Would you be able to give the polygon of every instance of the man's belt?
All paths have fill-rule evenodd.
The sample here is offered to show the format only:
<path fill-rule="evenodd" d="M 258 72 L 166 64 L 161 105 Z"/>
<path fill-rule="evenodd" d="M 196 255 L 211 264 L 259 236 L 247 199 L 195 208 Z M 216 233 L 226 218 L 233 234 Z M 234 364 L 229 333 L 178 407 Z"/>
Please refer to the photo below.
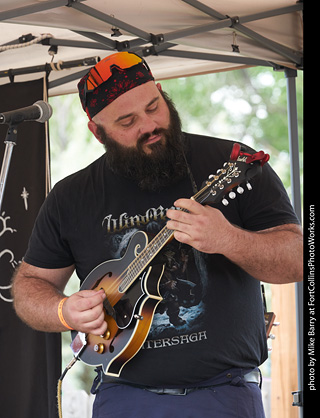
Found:
<path fill-rule="evenodd" d="M 259 369 L 256 369 L 242 376 L 237 376 L 235 379 L 231 380 L 232 376 L 230 375 L 225 376 L 230 379 L 225 381 L 225 382 L 214 385 L 194 387 L 195 388 L 167 388 L 147 387 L 142 388 L 146 390 L 160 395 L 186 395 L 192 392 L 196 391 L 224 385 L 231 384 L 235 384 L 239 383 L 242 379 L 248 383 L 254 383 L 260 385 L 261 381 L 261 374 Z M 238 377 L 238 381 L 235 381 Z"/>
<path fill-rule="evenodd" d="M 125 385 L 145 390 L 161 395 L 186 395 L 197 390 L 201 390 L 224 385 L 241 385 L 245 382 L 250 383 L 255 383 L 261 387 L 261 374 L 260 369 L 256 368 L 246 373 L 244 375 L 240 369 L 232 369 L 221 374 L 214 379 L 214 383 L 205 385 L 205 383 L 196 387 L 186 388 L 166 388 L 146 386 L 120 380 L 114 381 L 105 376 L 102 370 L 97 369 L 98 375 L 95 379 L 91 392 L 95 394 L 101 383 L 108 383 Z"/>

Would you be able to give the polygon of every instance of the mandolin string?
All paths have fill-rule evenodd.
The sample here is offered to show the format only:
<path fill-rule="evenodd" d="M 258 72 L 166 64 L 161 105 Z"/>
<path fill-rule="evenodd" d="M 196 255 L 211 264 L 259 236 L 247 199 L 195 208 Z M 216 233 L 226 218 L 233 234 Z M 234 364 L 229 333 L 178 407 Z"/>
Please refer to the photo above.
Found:
<path fill-rule="evenodd" d="M 153 239 L 129 265 L 125 269 L 115 280 L 109 288 L 110 296 L 109 301 L 111 304 L 116 301 L 115 299 L 117 295 L 113 293 L 123 285 L 124 289 L 121 292 L 125 293 L 125 291 L 136 279 L 138 275 L 142 273 L 142 272 L 149 263 L 158 253 L 163 247 L 171 238 L 174 232 L 165 226 L 163 228 Z M 204 188 L 197 194 L 200 195 Z M 113 294 L 115 297 L 111 298 Z M 155 246 L 157 248 L 154 250 Z"/>
<path fill-rule="evenodd" d="M 136 279 L 138 275 L 142 273 L 142 272 L 151 261 L 171 238 L 174 232 L 175 231 L 170 230 L 165 226 L 141 252 L 125 269 L 115 280 L 109 289 L 111 298 L 108 300 L 111 304 L 116 301 L 112 296 L 117 288 L 119 289 L 123 284 L 124 290 L 119 293 L 125 293 L 125 291 Z M 201 203 L 200 197 L 206 192 L 208 188 L 212 188 L 212 183 L 217 182 L 213 187 L 219 187 L 218 181 L 223 174 L 226 174 L 226 170 L 222 169 L 220 175 L 215 175 L 212 181 L 207 181 L 206 185 L 191 198 L 194 200 Z M 230 174 L 235 173 L 233 171 L 225 176 L 230 178 Z M 152 249 L 156 247 L 155 251 Z"/>
<path fill-rule="evenodd" d="M 136 277 L 138 275 L 142 272 L 145 267 L 145 265 L 149 263 L 161 249 L 171 237 L 174 232 L 170 230 L 165 226 L 160 232 L 141 252 L 129 265 L 123 273 L 126 273 L 122 283 L 123 287 L 127 288 Z M 133 280 L 132 280 L 131 276 L 134 276 Z"/>
<path fill-rule="evenodd" d="M 173 234 L 173 231 L 168 229 L 165 225 L 159 233 L 141 252 L 125 269 L 115 280 L 109 288 L 110 295 L 109 302 L 111 303 L 115 301 L 112 296 L 116 290 L 120 288 L 125 281 L 125 289 L 130 286 L 137 277 L 144 269 L 148 264 L 157 254 L 162 248 L 169 240 Z M 151 249 L 158 245 L 155 251 Z M 142 263 L 142 267 L 138 265 Z M 124 291 L 119 293 L 126 293 Z M 116 294 L 113 296 L 117 296 Z"/>
<path fill-rule="evenodd" d="M 141 252 L 125 269 L 115 280 L 113 284 L 109 288 L 111 298 L 108 299 L 110 303 L 116 302 L 116 293 L 114 299 L 112 296 L 116 290 L 118 287 L 118 289 L 124 284 L 123 294 L 125 291 L 136 279 L 138 275 L 142 273 L 142 272 L 149 263 L 158 253 L 169 240 L 173 236 L 174 231 L 170 230 L 165 226 Z M 210 187 L 212 187 L 212 184 L 218 180 L 223 173 L 222 172 L 219 176 L 215 176 L 212 182 L 208 181 L 206 185 L 192 197 L 194 200 L 199 201 L 204 192 Z M 151 249 L 156 246 L 156 251 L 150 253 L 150 247 Z M 143 261 L 142 266 L 138 265 Z"/>
<path fill-rule="evenodd" d="M 116 288 L 120 288 L 124 283 L 124 288 L 123 292 L 130 286 L 137 277 L 144 269 L 148 264 L 158 253 L 169 240 L 172 236 L 174 232 L 165 226 L 141 252 L 126 268 L 116 279 L 109 289 L 111 294 L 112 295 Z M 193 200 L 200 201 L 200 198 L 207 189 L 212 186 L 212 183 L 217 180 L 216 177 L 213 181 L 209 182 L 199 191 L 193 196 Z M 109 301 L 111 303 L 115 301 L 114 299 L 110 298 Z M 155 246 L 157 250 L 152 251 Z M 142 266 L 139 265 L 142 263 Z"/>
<path fill-rule="evenodd" d="M 174 232 L 165 226 L 141 252 L 127 267 L 121 275 L 119 276 L 117 281 L 121 280 L 122 282 L 119 286 L 124 283 L 125 288 L 129 287 L 136 278 L 143 270 L 146 266 L 158 253 L 163 247 L 171 238 Z M 198 197 L 202 195 L 205 190 L 210 187 L 211 183 L 204 187 L 192 197 L 196 200 L 198 200 Z M 139 265 L 142 263 L 142 266 Z M 131 279 L 132 274 L 133 278 Z"/>

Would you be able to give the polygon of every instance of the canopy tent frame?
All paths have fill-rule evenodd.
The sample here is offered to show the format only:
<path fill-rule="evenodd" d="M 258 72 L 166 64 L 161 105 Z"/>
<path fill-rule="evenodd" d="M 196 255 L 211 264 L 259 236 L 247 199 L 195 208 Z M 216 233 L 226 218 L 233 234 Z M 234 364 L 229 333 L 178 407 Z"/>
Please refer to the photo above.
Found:
<path fill-rule="evenodd" d="M 127 50 L 131 50 L 146 43 L 152 43 L 154 46 L 166 42 L 166 49 L 177 45 L 170 42 L 174 40 L 209 31 L 211 32 L 223 28 L 231 28 L 243 34 L 261 44 L 265 47 L 276 52 L 292 61 L 298 69 L 303 69 L 303 55 L 300 51 L 296 51 L 264 37 L 244 26 L 244 23 L 295 12 L 303 10 L 303 2 L 299 1 L 294 5 L 264 12 L 243 16 L 227 17 L 203 4 L 196 0 L 181 0 L 184 2 L 214 18 L 218 19 L 219 21 L 187 28 L 162 34 L 156 35 L 149 33 L 120 20 L 99 11 L 80 2 L 86 1 L 84 0 L 78 0 L 65 2 L 60 0 L 54 0 L 54 1 L 43 3 L 2 12 L 0 12 L 0 21 L 11 19 L 15 17 L 40 11 L 47 10 L 63 5 L 73 8 L 87 15 L 95 18 L 137 36 L 137 39 L 122 41 L 123 42 L 114 41 L 100 35 L 83 31 L 77 31 L 78 33 L 93 39 L 94 37 L 97 42 L 91 43 L 64 41 L 60 41 L 60 45 L 84 48 L 107 49 L 120 51 Z M 160 51 L 154 50 L 154 55 Z M 239 61 L 234 56 L 235 62 Z M 50 42 L 50 46 L 56 44 Z M 261 65 L 260 59 L 257 65 Z M 101 42 L 102 46 L 98 46 Z"/>
<path fill-rule="evenodd" d="M 299 142 L 298 129 L 297 107 L 296 92 L 296 84 L 297 70 L 287 69 L 285 71 L 285 75 L 287 79 L 287 107 L 288 121 L 289 143 L 290 164 L 291 176 L 291 190 L 293 207 L 301 223 L 302 219 L 300 176 Z M 298 380 L 298 388 L 297 392 L 293 393 L 294 397 L 294 405 L 299 406 L 303 406 L 303 383 L 304 373 L 303 366 L 304 362 L 303 357 L 303 311 L 304 307 L 303 300 L 303 282 L 295 283 L 296 315 L 297 337 Z M 299 408 L 300 418 L 303 418 L 303 408 Z"/>

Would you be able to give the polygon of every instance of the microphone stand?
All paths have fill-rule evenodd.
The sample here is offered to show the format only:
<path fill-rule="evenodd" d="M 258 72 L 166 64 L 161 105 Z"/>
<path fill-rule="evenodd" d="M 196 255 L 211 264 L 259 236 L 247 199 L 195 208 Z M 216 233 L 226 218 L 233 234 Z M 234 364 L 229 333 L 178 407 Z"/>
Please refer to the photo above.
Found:
<path fill-rule="evenodd" d="M 17 124 L 12 124 L 10 123 L 4 143 L 5 143 L 5 148 L 3 160 L 1 169 L 0 178 L 0 212 L 1 209 L 4 193 L 8 172 L 12 155 L 14 145 L 16 145 L 17 135 L 18 131 Z"/>

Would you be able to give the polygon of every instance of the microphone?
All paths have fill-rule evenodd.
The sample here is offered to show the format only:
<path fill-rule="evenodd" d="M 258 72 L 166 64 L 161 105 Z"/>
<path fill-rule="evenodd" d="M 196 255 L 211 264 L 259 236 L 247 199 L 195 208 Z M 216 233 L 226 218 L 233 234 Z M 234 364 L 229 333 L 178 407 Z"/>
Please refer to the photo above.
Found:
<path fill-rule="evenodd" d="M 41 100 L 34 103 L 33 105 L 19 109 L 2 113 L 0 113 L 0 124 L 6 124 L 10 123 L 15 124 L 26 121 L 35 121 L 43 123 L 47 121 L 51 117 L 52 113 L 52 107 L 46 102 Z"/>

